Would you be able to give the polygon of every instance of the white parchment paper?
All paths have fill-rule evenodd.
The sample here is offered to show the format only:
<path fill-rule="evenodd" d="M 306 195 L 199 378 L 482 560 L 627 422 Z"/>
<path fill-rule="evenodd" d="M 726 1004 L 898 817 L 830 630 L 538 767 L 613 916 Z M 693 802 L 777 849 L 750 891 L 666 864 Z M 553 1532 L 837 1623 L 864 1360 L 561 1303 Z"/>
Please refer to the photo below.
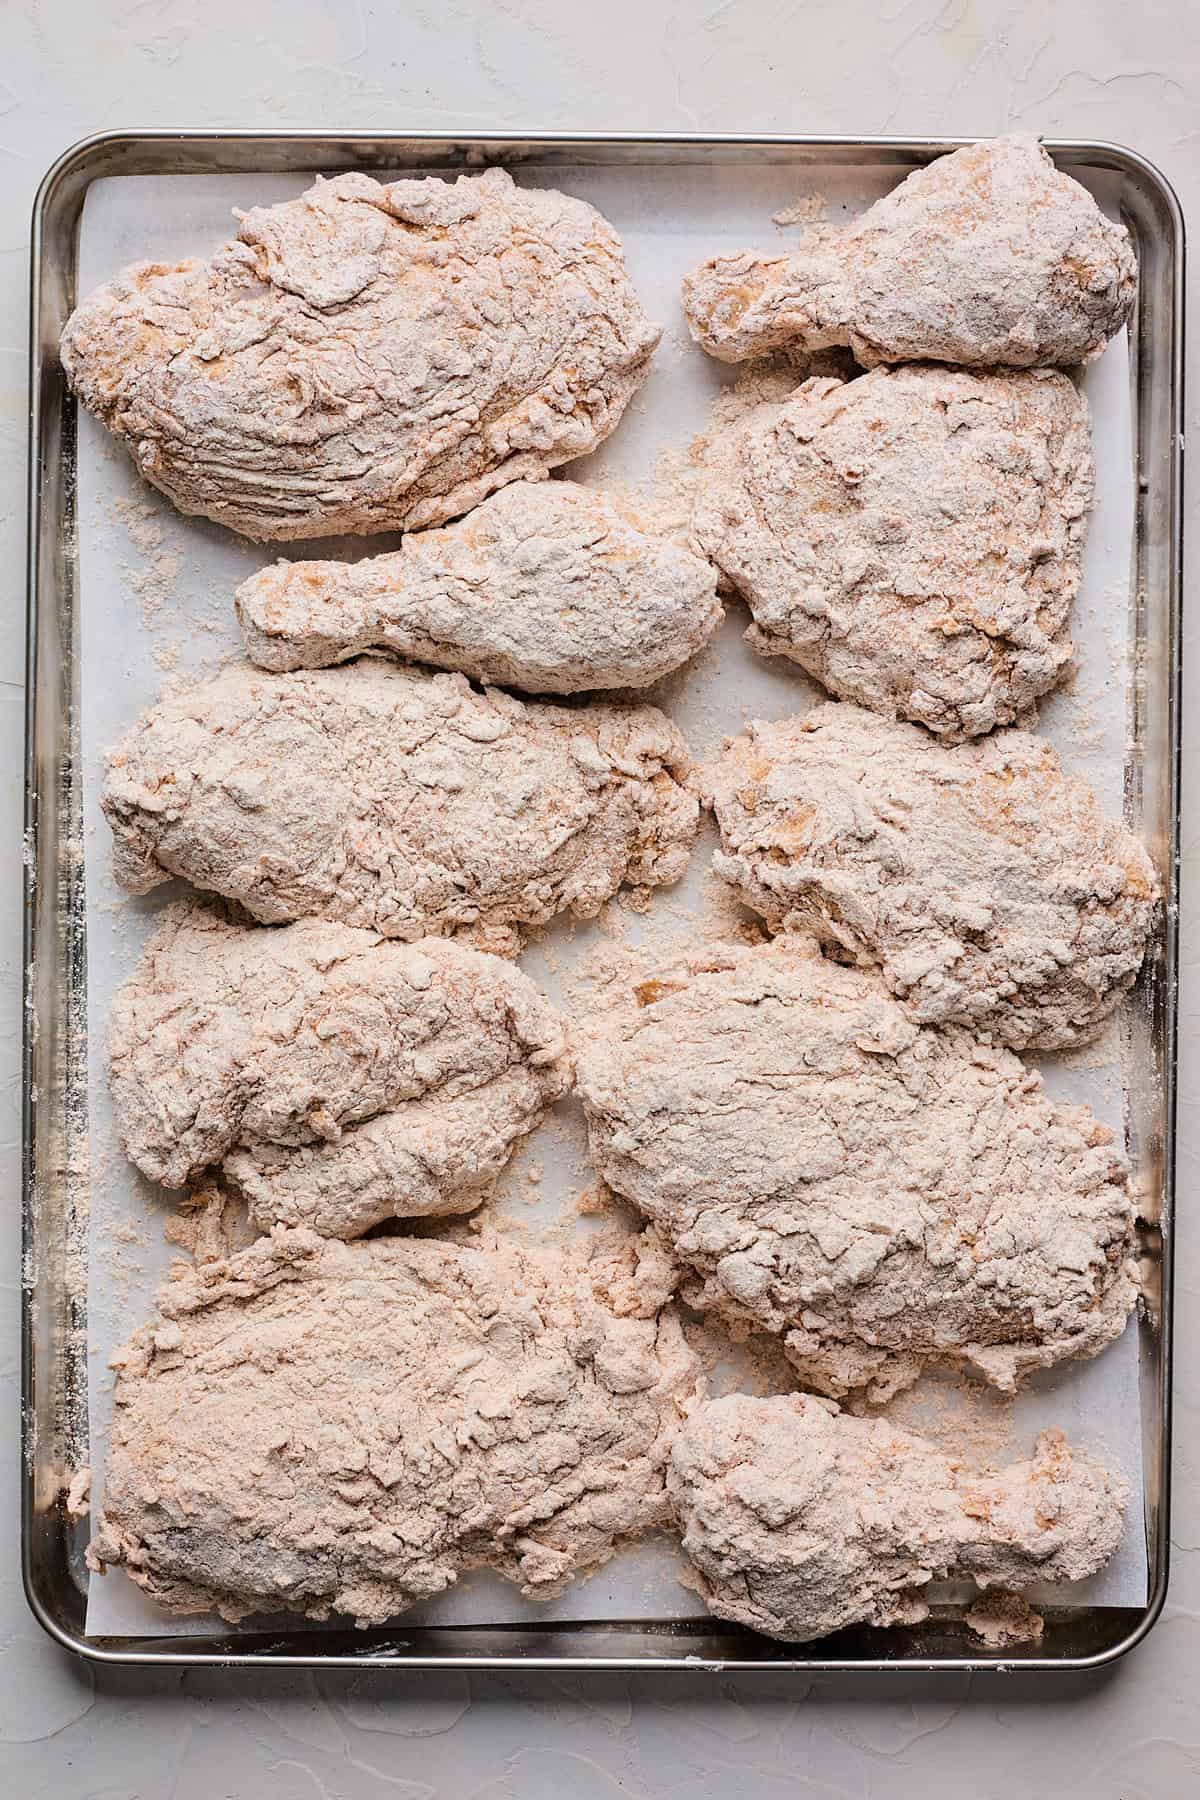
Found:
<path fill-rule="evenodd" d="M 111 1413 L 110 1354 L 151 1312 L 153 1294 L 174 1254 L 161 1232 L 173 1202 L 128 1166 L 116 1142 L 104 1073 L 104 1034 L 112 993 L 131 972 L 171 888 L 139 900 L 120 895 L 110 876 L 107 828 L 98 807 L 104 754 L 170 678 L 209 671 L 240 648 L 230 600 L 235 586 L 281 548 L 254 546 L 205 521 L 183 519 L 136 475 L 129 457 L 85 414 L 79 436 L 81 739 L 85 769 L 92 1197 L 88 1306 L 93 1510 L 103 1505 L 103 1457 Z M 711 166 L 521 170 L 523 183 L 560 186 L 597 204 L 622 234 L 631 273 L 648 311 L 668 328 L 647 382 L 614 437 L 599 453 L 565 470 L 575 480 L 641 485 L 706 427 L 712 398 L 737 375 L 692 347 L 677 308 L 679 277 L 704 256 L 749 244 L 787 243 L 796 231 L 774 226 L 770 216 L 815 189 L 834 221 L 859 210 L 894 184 L 888 170 L 803 169 L 765 162 L 753 167 Z M 1133 477 L 1128 349 L 1123 337 L 1081 378 L 1093 415 L 1098 484 L 1074 629 L 1081 667 L 1074 689 L 1043 706 L 1042 725 L 1070 768 L 1088 776 L 1110 813 L 1122 806 L 1128 699 Z M 1124 1545 L 1104 1572 L 1069 1591 L 1078 1604 L 1142 1605 L 1147 1597 L 1136 1329 L 1098 1359 L 1048 1372 L 1012 1402 L 973 1394 L 972 1439 L 993 1423 L 1006 1455 L 1025 1455 L 1037 1429 L 1053 1423 L 1098 1449 L 1127 1474 L 1134 1495 Z M 114 177 L 89 190 L 81 227 L 79 282 L 83 294 L 131 261 L 207 254 L 231 232 L 230 209 L 289 198 L 308 185 L 306 177 Z M 682 1560 L 668 1542 L 655 1539 L 632 1547 L 553 1603 L 532 1603 L 490 1573 L 478 1572 L 410 1619 L 433 1623 L 695 1618 L 699 1603 L 678 1583 Z M 808 708 L 818 693 L 792 665 L 757 658 L 740 640 L 748 615 L 734 602 L 716 646 L 656 691 L 701 757 L 750 717 L 778 718 Z M 570 1100 L 515 1160 L 501 1187 L 509 1206 L 538 1228 L 595 1179 L 584 1161 L 581 1113 Z M 1093 1053 L 1042 1064 L 1052 1093 L 1083 1101 L 1120 1130 L 1124 1103 L 1119 1031 Z M 171 1620 L 120 1573 L 90 1581 L 87 1631 L 114 1637 L 196 1632 L 204 1622 Z M 521 960 L 553 996 L 598 938 L 598 926 L 556 927 Z M 956 1386 L 927 1382 L 896 1408 L 915 1424 L 967 1404 Z M 680 917 L 699 911 L 712 834 L 702 837 L 687 881 L 657 902 Z M 393 539 L 326 540 L 314 554 L 359 557 L 392 548 Z M 545 1172 L 535 1191 L 524 1176 L 535 1159 Z"/>

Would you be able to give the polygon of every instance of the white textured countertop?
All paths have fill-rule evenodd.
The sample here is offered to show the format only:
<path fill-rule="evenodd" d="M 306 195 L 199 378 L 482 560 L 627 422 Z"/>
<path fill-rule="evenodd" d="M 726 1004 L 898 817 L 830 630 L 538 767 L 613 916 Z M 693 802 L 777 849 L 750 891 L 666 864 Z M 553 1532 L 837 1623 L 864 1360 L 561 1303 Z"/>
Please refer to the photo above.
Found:
<path fill-rule="evenodd" d="M 0 1770 L 13 1800 L 535 1800 L 715 1800 L 785 1796 L 999 1800 L 1183 1800 L 1200 1790 L 1200 1242 L 1191 1220 L 1200 1148 L 1200 972 L 1189 957 L 1200 834 L 1200 675 L 1190 681 L 1185 734 L 1185 788 L 1174 1556 L 1168 1611 L 1146 1644 L 1116 1668 L 1093 1677 L 827 1679 L 806 1685 L 793 1677 L 296 1675 L 94 1673 L 43 1639 L 21 1596 L 17 1545 L 20 854 L 28 212 L 42 171 L 66 145 L 97 129 L 205 125 L 373 129 L 604 128 L 977 135 L 1013 128 L 1124 141 L 1151 157 L 1175 184 L 1190 222 L 1200 219 L 1200 11 L 1191 0 L 831 0 L 607 0 L 603 7 L 551 0 L 416 0 L 404 5 L 347 0 L 12 0 L 0 10 L 0 564 L 11 573 L 8 603 L 0 617 L 0 770 L 10 874 L 3 893 L 0 1158 L 11 1223 L 0 1291 Z M 1193 479 L 1188 514 L 1193 568 L 1200 539 Z"/>

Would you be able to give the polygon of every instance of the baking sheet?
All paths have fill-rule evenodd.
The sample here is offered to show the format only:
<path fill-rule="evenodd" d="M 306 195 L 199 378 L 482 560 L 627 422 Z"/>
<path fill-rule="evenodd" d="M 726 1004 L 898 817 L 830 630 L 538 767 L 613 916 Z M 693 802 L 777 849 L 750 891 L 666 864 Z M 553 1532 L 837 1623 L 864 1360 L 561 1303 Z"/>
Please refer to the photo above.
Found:
<path fill-rule="evenodd" d="M 103 1503 L 103 1452 L 112 1408 L 108 1357 L 150 1311 L 153 1294 L 175 1254 L 161 1232 L 173 1204 L 126 1163 L 115 1140 L 103 1069 L 103 1034 L 113 990 L 128 976 L 171 888 L 137 900 L 121 895 L 110 878 L 107 829 L 98 807 L 103 753 L 169 680 L 207 672 L 240 648 L 231 605 L 233 587 L 285 547 L 252 546 L 206 521 L 184 520 L 136 475 L 128 455 L 87 415 L 78 426 L 81 653 L 80 732 L 85 773 L 84 842 L 88 913 L 89 1083 L 92 1212 L 88 1294 L 90 1413 L 94 1510 Z M 553 183 L 596 203 L 621 232 L 634 281 L 649 312 L 668 327 L 648 380 L 613 439 L 592 457 L 568 466 L 571 479 L 669 491 L 683 450 L 707 426 L 712 400 L 739 376 L 692 347 L 678 313 L 678 279 L 692 264 L 722 248 L 790 241 L 796 229 L 773 226 L 770 215 L 806 197 L 796 183 L 819 190 L 811 206 L 833 220 L 850 215 L 893 185 L 895 172 L 810 170 L 764 165 L 554 169 Z M 1133 519 L 1132 432 L 1127 344 L 1121 337 L 1081 379 L 1092 409 L 1098 480 L 1074 629 L 1081 667 L 1074 689 L 1043 706 L 1042 725 L 1070 768 L 1088 776 L 1110 813 L 1121 807 L 1129 697 L 1130 579 Z M 1053 1423 L 1105 1453 L 1128 1477 L 1134 1498 L 1123 1548 L 1099 1576 L 1053 1594 L 1057 1604 L 1142 1606 L 1146 1597 L 1136 1331 L 1132 1329 L 1100 1359 L 1047 1372 L 1012 1402 L 975 1390 L 968 1419 L 958 1384 L 926 1382 L 891 1409 L 909 1421 L 989 1445 L 989 1454 L 1024 1455 L 1037 1428 Z M 230 232 L 229 209 L 288 198 L 308 185 L 305 178 L 164 176 L 99 181 L 89 189 L 81 227 L 78 286 L 83 294 L 131 260 L 206 254 Z M 699 1603 L 678 1581 L 683 1562 L 665 1539 L 635 1545 L 554 1602 L 530 1602 L 488 1572 L 477 1572 L 409 1619 L 431 1624 L 696 1617 Z M 696 664 L 655 691 L 702 757 L 749 717 L 775 718 L 806 709 L 820 694 L 792 665 L 758 659 L 740 640 L 748 615 L 732 602 L 723 632 Z M 570 1100 L 513 1162 L 496 1203 L 532 1236 L 573 1212 L 576 1196 L 596 1179 L 582 1158 L 583 1121 Z M 699 844 L 687 881 L 656 900 L 647 921 L 618 907 L 600 924 L 554 926 L 521 960 L 556 998 L 606 935 L 662 941 L 666 915 L 684 935 L 689 917 L 708 918 L 708 835 Z M 1124 1092 L 1118 1031 L 1106 1043 L 1073 1059 L 1046 1059 L 1042 1065 L 1052 1093 L 1086 1103 L 1120 1129 Z M 195 1632 L 199 1622 L 170 1620 L 122 1574 L 90 1581 L 87 1633 L 117 1637 Z M 324 540 L 320 555 L 378 555 L 393 539 Z M 526 165 L 519 179 L 536 185 L 537 165 Z"/>

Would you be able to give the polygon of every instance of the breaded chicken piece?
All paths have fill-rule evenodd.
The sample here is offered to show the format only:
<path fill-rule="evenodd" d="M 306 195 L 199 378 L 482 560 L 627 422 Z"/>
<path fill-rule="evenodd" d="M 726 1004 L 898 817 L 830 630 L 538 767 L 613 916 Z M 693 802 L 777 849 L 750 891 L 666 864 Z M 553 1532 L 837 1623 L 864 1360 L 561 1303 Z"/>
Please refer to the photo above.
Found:
<path fill-rule="evenodd" d="M 920 168 L 848 226 L 810 226 L 796 249 L 770 255 L 744 251 L 714 257 L 691 273 L 683 283 L 683 306 L 693 336 L 709 353 L 726 361 L 739 361 L 785 348 L 809 352 L 846 345 L 863 366 L 927 359 L 979 367 L 1067 367 L 1096 357 L 1131 315 L 1136 286 L 1136 263 L 1127 230 L 1105 218 L 1086 189 L 1057 168 L 1033 136 L 1015 135 L 973 144 Z"/>
<path fill-rule="evenodd" d="M 238 214 L 238 236 L 207 261 L 136 263 L 82 302 L 66 325 L 60 351 L 72 390 L 130 450 L 141 473 L 182 511 L 211 518 L 253 539 L 275 540 L 417 528 L 460 515 L 506 482 L 530 478 L 595 449 L 613 430 L 644 376 L 661 331 L 648 320 L 629 281 L 618 235 L 590 205 L 552 190 L 521 189 L 499 168 L 450 182 L 429 177 L 382 183 L 357 172 L 318 182 L 295 200 Z"/>
<path fill-rule="evenodd" d="M 1037 703 L 1073 666 L 1067 624 L 1080 579 L 1080 558 L 1095 479 L 1086 406 L 1067 376 L 1051 370 L 979 374 L 927 364 L 874 371 L 853 381 L 809 380 L 781 405 L 766 405 L 715 445 L 699 490 L 692 526 L 699 543 L 746 600 L 755 618 L 746 638 L 761 654 L 788 656 L 834 693 L 884 714 L 918 720 L 949 743 L 1034 717 Z"/>
<path fill-rule="evenodd" d="M 333 669 L 273 674 L 238 665 L 146 712 L 111 756 L 102 805 L 113 830 L 115 877 L 127 891 L 145 892 L 175 875 L 238 902 L 264 924 L 317 916 L 410 940 L 467 926 L 492 930 L 547 921 L 560 911 L 591 917 L 622 884 L 653 886 L 678 880 L 688 861 L 700 814 L 684 740 L 662 713 L 651 707 L 527 705 L 495 689 L 479 695 L 463 676 L 396 668 L 372 659 Z"/>
<path fill-rule="evenodd" d="M 922 1030 L 912 1024 L 874 976 L 828 962 L 807 939 L 747 949 L 717 946 L 662 966 L 582 1030 L 576 1083 L 587 1117 L 591 1158 L 604 1180 L 649 1218 L 694 1279 L 680 1290 L 688 1302 L 730 1321 L 777 1335 L 805 1385 L 838 1397 L 861 1390 L 880 1401 L 915 1380 L 928 1362 L 949 1361 L 1010 1392 L 1022 1375 L 1069 1358 L 1094 1356 L 1122 1332 L 1136 1295 L 1126 1163 L 1109 1130 L 1084 1107 L 1052 1104 L 1037 1076 L 1006 1051 L 987 1048 L 963 1032 Z"/>
<path fill-rule="evenodd" d="M 668 1484 L 683 1533 L 683 1548 L 698 1569 L 704 1601 L 715 1615 L 785 1641 L 803 1642 L 858 1623 L 879 1626 L 919 1623 L 929 1612 L 922 1591 L 931 1580 L 970 1579 L 980 1588 L 1020 1589 L 1034 1583 L 1078 1580 L 1096 1572 L 1114 1553 L 1122 1537 L 1129 1490 L 1125 1479 L 1051 1429 L 1040 1433 L 1032 1459 L 993 1471 L 973 1472 L 931 1443 L 880 1418 L 851 1417 L 829 1402 L 803 1393 L 761 1399 L 737 1393 L 698 1405 L 674 1440 Z"/>
<path fill-rule="evenodd" d="M 1158 913 L 1160 887 L 1147 851 L 1122 825 L 1106 818 L 1086 782 L 1066 775 L 1053 748 L 1041 738 L 1010 730 L 950 750 L 914 725 L 890 722 L 855 707 L 828 704 L 798 719 L 752 723 L 704 773 L 723 836 L 713 867 L 774 929 L 813 932 L 832 955 L 879 968 L 889 989 L 917 1024 L 962 1023 L 1014 1049 L 1064 1049 L 1094 1038 L 1137 977 Z"/>
<path fill-rule="evenodd" d="M 513 483 L 452 526 L 407 536 L 398 552 L 357 562 L 279 562 L 255 574 L 237 590 L 236 605 L 247 653 L 258 666 L 274 670 L 323 667 L 372 649 L 534 693 L 572 694 L 579 691 L 644 687 L 692 657 L 710 638 L 723 617 L 711 565 L 666 538 L 650 534 L 605 494 L 567 481 Z"/>
<path fill-rule="evenodd" d="M 348 1613 L 361 1626 L 381 1624 L 449 1587 L 464 1570 L 488 1564 L 534 1597 L 547 1597 L 609 1557 L 618 1541 L 665 1522 L 665 1462 L 682 1410 L 699 1396 L 699 1368 L 673 1311 L 618 1318 L 599 1296 L 584 1264 L 547 1251 L 536 1256 L 492 1239 L 475 1248 L 396 1237 L 336 1244 L 305 1231 L 280 1231 L 231 1258 L 179 1274 L 164 1288 L 155 1321 L 138 1331 L 113 1361 L 119 1375 L 101 1518 L 87 1556 L 94 1570 L 121 1566 L 150 1596 L 176 1614 L 215 1610 L 231 1621 L 255 1612 Z"/>
<path fill-rule="evenodd" d="M 539 1125 L 548 1107 L 569 1085 L 569 1066 L 563 1059 L 538 1067 L 534 1053 L 517 1044 L 514 1065 L 462 1092 L 453 1092 L 458 1081 L 471 1079 L 468 1071 L 427 1099 L 410 1100 L 344 1129 L 336 1139 L 298 1145 L 282 1145 L 256 1140 L 230 1151 L 219 1166 L 223 1188 L 246 1202 L 251 1224 L 264 1232 L 277 1224 L 309 1227 L 323 1235 L 352 1239 L 387 1219 L 444 1218 L 470 1213 L 490 1198 L 496 1179 L 521 1141 Z"/>
<path fill-rule="evenodd" d="M 337 924 L 312 920 L 273 930 L 238 924 L 215 907 L 187 901 L 171 908 L 113 1003 L 109 1028 L 109 1073 L 115 1116 L 125 1153 L 150 1179 L 178 1187 L 214 1169 L 248 1200 L 254 1225 L 302 1224 L 341 1238 L 354 1236 L 387 1218 L 459 1213 L 477 1206 L 518 1142 L 571 1083 L 561 1019 L 533 983 L 510 962 L 440 938 L 407 945 Z"/>

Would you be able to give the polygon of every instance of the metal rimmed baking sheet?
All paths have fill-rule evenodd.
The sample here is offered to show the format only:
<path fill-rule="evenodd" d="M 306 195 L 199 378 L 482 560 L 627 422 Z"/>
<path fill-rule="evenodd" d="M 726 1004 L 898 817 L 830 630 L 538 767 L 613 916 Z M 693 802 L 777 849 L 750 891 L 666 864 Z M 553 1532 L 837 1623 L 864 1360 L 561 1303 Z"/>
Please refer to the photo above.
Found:
<path fill-rule="evenodd" d="M 622 215 L 621 184 L 648 229 L 669 241 L 681 273 L 696 256 L 680 220 L 686 205 L 715 248 L 715 210 L 751 187 L 760 197 L 764 239 L 770 210 L 805 190 L 882 188 L 942 146 L 928 144 L 605 139 L 459 141 L 193 135 L 101 138 L 64 161 L 42 191 L 35 243 L 35 436 L 31 528 L 31 729 L 33 1040 L 30 1045 L 28 1388 L 35 1442 L 29 1501 L 26 1573 L 42 1618 L 78 1648 L 116 1659 L 339 1659 L 531 1661 L 694 1660 L 851 1667 L 893 1664 L 993 1667 L 949 1616 L 907 1633 L 851 1632 L 800 1653 L 707 1622 L 662 1618 L 481 1623 L 358 1634 L 283 1626 L 276 1637 L 239 1633 L 83 1641 L 78 1548 L 62 1508 L 63 1471 L 86 1451 L 77 1441 L 86 1362 L 78 1276 L 79 1213 L 91 1191 L 79 1131 L 86 1070 L 86 956 L 80 863 L 106 851 L 81 833 L 87 755 L 80 756 L 78 699 L 88 671 L 80 653 L 78 559 L 98 550 L 87 509 L 76 513 L 76 424 L 53 350 L 77 283 L 77 210 L 92 183 L 113 174 L 174 182 L 181 202 L 195 178 L 220 174 L 224 208 L 252 186 L 256 200 L 299 189 L 295 171 L 353 166 L 439 168 L 501 159 L 522 165 L 522 179 L 562 185 L 596 200 L 628 237 L 636 279 L 636 232 Z M 1126 813 L 1155 849 L 1168 879 L 1173 868 L 1178 659 L 1177 431 L 1181 228 L 1167 188 L 1138 159 L 1108 147 L 1053 146 L 1065 165 L 1106 189 L 1138 235 L 1143 294 L 1128 359 L 1138 471 L 1130 492 L 1136 576 L 1113 615 L 1133 669 L 1123 756 L 1107 767 L 1125 789 Z M 1078 1607 L 1051 1619 L 1041 1650 L 1004 1659 L 1067 1666 L 1114 1652 L 1154 1614 L 1165 1578 L 1165 1487 L 1169 1321 L 1158 1312 L 1137 1328 L 1145 1486 L 1146 1604 Z M 1135 1040 L 1128 1124 L 1143 1211 L 1169 1220 L 1173 993 L 1173 910 L 1154 966 L 1129 1014 Z M 620 476 L 635 464 L 650 391 L 604 455 Z M 202 526 L 194 543 L 231 539 Z M 1159 1253 L 1153 1231 L 1146 1242 L 1152 1264 Z M 128 715 L 145 696 L 130 691 Z M 671 418 L 676 439 L 687 421 Z"/>

